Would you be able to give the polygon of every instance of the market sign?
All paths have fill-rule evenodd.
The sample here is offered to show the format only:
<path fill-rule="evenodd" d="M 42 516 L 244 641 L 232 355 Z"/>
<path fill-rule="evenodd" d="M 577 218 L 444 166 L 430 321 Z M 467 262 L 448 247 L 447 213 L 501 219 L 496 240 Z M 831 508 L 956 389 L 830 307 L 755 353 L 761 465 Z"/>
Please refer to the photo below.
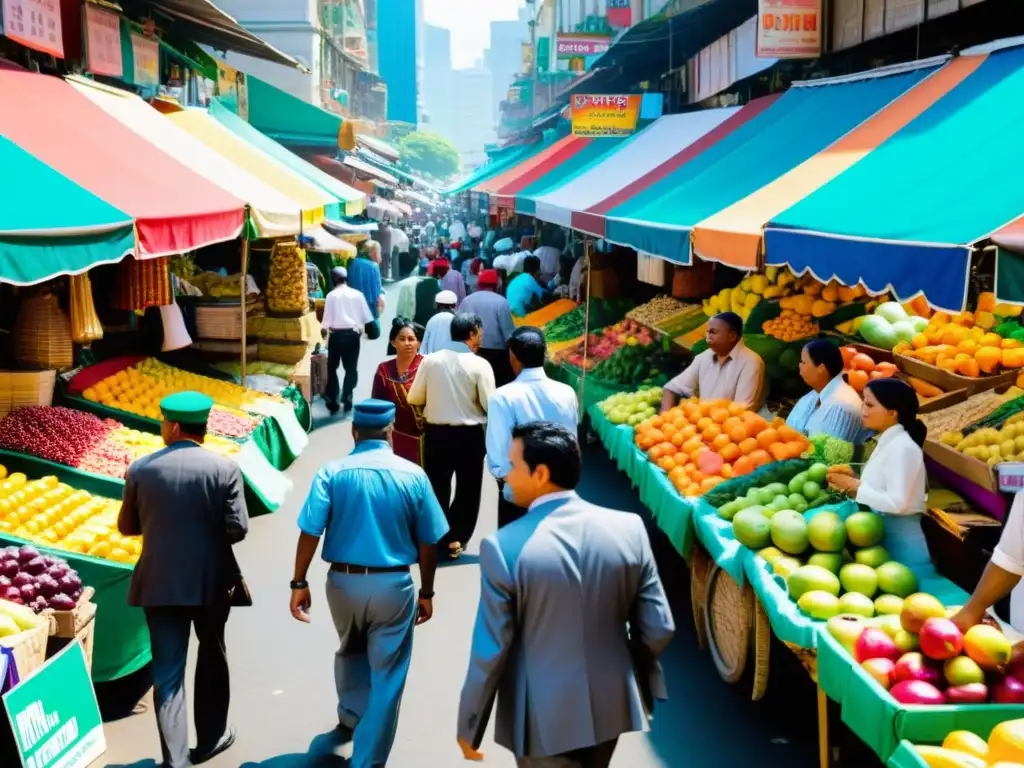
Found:
<path fill-rule="evenodd" d="M 623 95 L 589 95 L 577 94 L 572 97 L 571 108 L 572 135 L 582 137 L 618 137 L 629 136 L 635 132 L 639 114 L 642 96 L 637 94 Z"/>
<path fill-rule="evenodd" d="M 782 59 L 793 58 L 815 58 L 822 54 L 822 0 L 759 0 L 759 6 L 756 49 L 758 57 Z"/>
<path fill-rule="evenodd" d="M 606 17 L 609 25 L 616 28 L 627 28 L 631 26 L 633 17 L 632 0 L 607 0 L 606 11 Z"/>
<path fill-rule="evenodd" d="M 0 19 L 2 23 L 0 29 L 4 36 L 29 48 L 64 59 L 60 9 L 60 0 L 2 0 Z"/>
<path fill-rule="evenodd" d="M 133 60 L 133 72 L 134 84 L 142 86 L 159 86 L 159 43 L 155 40 L 132 32 L 131 41 Z"/>
<path fill-rule="evenodd" d="M 91 73 L 120 78 L 123 74 L 123 69 L 120 24 L 120 17 L 115 13 L 103 9 L 87 1 L 84 7 L 86 46 L 86 69 Z"/>
<path fill-rule="evenodd" d="M 557 33 L 556 38 L 556 56 L 560 59 L 566 59 L 599 55 L 607 51 L 611 45 L 611 38 L 606 35 L 567 33 Z"/>
<path fill-rule="evenodd" d="M 23 768 L 85 768 L 99 758 L 107 750 L 101 717 L 82 646 L 76 641 L 69 644 L 35 673 L 3 695 L 3 702 Z"/>

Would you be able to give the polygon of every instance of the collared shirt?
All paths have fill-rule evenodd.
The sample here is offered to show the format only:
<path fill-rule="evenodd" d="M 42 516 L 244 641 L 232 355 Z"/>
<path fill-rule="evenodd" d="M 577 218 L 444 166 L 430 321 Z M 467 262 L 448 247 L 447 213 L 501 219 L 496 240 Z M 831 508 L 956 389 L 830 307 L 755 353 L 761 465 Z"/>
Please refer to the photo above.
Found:
<path fill-rule="evenodd" d="M 540 273 L 553 277 L 559 273 L 560 269 L 560 260 L 561 252 L 553 246 L 543 245 L 538 248 L 534 251 L 534 255 L 540 259 L 541 263 Z"/>
<path fill-rule="evenodd" d="M 446 348 L 452 343 L 451 334 L 451 323 L 454 315 L 446 311 L 442 311 L 432 317 L 426 325 L 420 349 L 421 354 L 426 355 Z"/>
<path fill-rule="evenodd" d="M 478 290 L 467 297 L 462 303 L 459 311 L 478 315 L 483 320 L 483 335 L 481 346 L 486 349 L 499 350 L 505 349 L 515 327 L 510 307 L 507 299 L 494 291 L 484 290 Z"/>
<path fill-rule="evenodd" d="M 408 404 L 423 406 L 426 423 L 436 425 L 465 426 L 481 425 L 486 422 L 489 401 L 495 390 L 495 382 L 492 368 L 486 360 L 473 353 L 467 345 L 461 342 L 452 342 L 450 347 L 424 357 L 407 398 Z"/>
<path fill-rule="evenodd" d="M 564 491 L 558 491 L 543 495 L 535 499 L 529 506 L 528 511 L 532 511 L 541 505 L 560 500 L 566 500 L 575 498 L 578 494 L 573 490 L 566 490 Z"/>
<path fill-rule="evenodd" d="M 875 448 L 862 470 L 856 501 L 869 507 L 876 512 L 891 515 L 911 515 L 924 513 L 926 498 L 926 472 L 923 452 L 901 425 L 897 424 L 883 431 L 879 437 Z"/>
<path fill-rule="evenodd" d="M 543 296 L 543 289 L 534 276 L 527 273 L 523 273 L 514 278 L 509 284 L 506 290 L 506 297 L 514 315 L 523 316 L 529 312 L 529 306 L 534 299 Z"/>
<path fill-rule="evenodd" d="M 488 470 L 498 479 L 504 478 L 512 468 L 508 457 L 514 428 L 520 425 L 541 421 L 553 422 L 564 426 L 575 434 L 578 428 L 579 409 L 576 393 L 569 385 L 551 380 L 541 368 L 525 369 L 510 383 L 498 388 L 489 401 L 486 440 Z"/>
<path fill-rule="evenodd" d="M 466 297 L 466 289 L 464 279 L 461 273 L 450 268 L 449 270 L 439 282 L 441 290 L 449 290 L 455 293 L 457 301 L 455 306 L 458 308 Z"/>
<path fill-rule="evenodd" d="M 403 230 L 394 228 L 391 230 L 392 234 L 392 249 L 397 248 L 399 253 L 409 253 L 410 243 L 409 238 Z"/>
<path fill-rule="evenodd" d="M 1024 576 L 1024 493 L 1016 493 L 1012 505 L 1005 522 L 1003 531 L 990 559 L 991 563 L 1008 572 L 1020 576 Z"/>
<path fill-rule="evenodd" d="M 370 309 L 365 296 L 361 292 L 346 284 L 342 284 L 335 288 L 327 295 L 325 302 L 322 326 L 329 330 L 355 330 L 361 332 L 366 324 L 371 322 L 375 319 Z"/>
<path fill-rule="evenodd" d="M 451 225 L 449 232 L 450 237 L 452 241 L 460 241 L 465 239 L 467 234 L 466 228 L 462 222 L 456 219 Z"/>
<path fill-rule="evenodd" d="M 796 404 L 786 421 L 789 426 L 807 436 L 822 434 L 830 435 L 849 442 L 856 442 L 862 434 L 862 401 L 856 390 L 845 381 L 843 374 L 839 374 L 819 392 L 811 391 L 804 395 Z"/>
<path fill-rule="evenodd" d="M 349 261 L 347 268 L 347 284 L 351 287 L 363 294 L 370 309 L 375 319 L 379 316 L 378 309 L 378 302 L 382 292 L 381 276 L 379 266 L 369 258 L 360 256 Z"/>
<path fill-rule="evenodd" d="M 758 354 L 749 349 L 740 341 L 731 351 L 725 360 L 720 362 L 713 350 L 708 349 L 698 354 L 687 368 L 664 387 L 682 397 L 697 396 L 707 400 L 724 399 L 743 404 L 750 410 L 759 410 L 764 402 L 764 363 Z"/>
<path fill-rule="evenodd" d="M 395 455 L 387 441 L 365 441 L 358 443 L 348 456 L 325 465 L 316 474 L 297 522 L 302 532 L 315 537 L 324 536 L 322 558 L 327 562 L 376 567 L 411 565 L 418 560 L 418 546 L 436 544 L 448 530 L 448 525 L 428 479 L 420 467 Z"/>

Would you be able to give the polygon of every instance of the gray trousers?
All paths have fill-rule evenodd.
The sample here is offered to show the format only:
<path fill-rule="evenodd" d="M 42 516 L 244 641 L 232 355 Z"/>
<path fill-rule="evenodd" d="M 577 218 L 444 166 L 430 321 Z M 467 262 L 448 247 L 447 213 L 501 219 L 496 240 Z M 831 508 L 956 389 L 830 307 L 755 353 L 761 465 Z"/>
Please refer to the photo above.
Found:
<path fill-rule="evenodd" d="M 375 768 L 386 765 L 395 738 L 400 704 L 411 660 L 414 621 L 417 603 L 414 583 L 409 572 L 369 574 L 347 574 L 330 570 L 327 581 L 326 596 L 339 639 L 339 648 L 335 657 L 335 676 L 338 699 L 338 719 L 341 724 L 354 729 L 351 768 Z"/>
<path fill-rule="evenodd" d="M 230 691 L 224 632 L 230 606 L 195 607 L 148 607 L 144 609 L 151 640 L 154 700 L 163 761 L 168 768 L 183 768 L 189 765 L 189 737 L 185 673 L 190 636 L 193 625 L 199 642 L 194 695 L 197 750 L 203 752 L 212 749 L 226 732 Z"/>
<path fill-rule="evenodd" d="M 592 747 L 575 750 L 568 753 L 546 757 L 523 757 L 517 758 L 517 768 L 608 768 L 617 744 L 617 738 Z"/>

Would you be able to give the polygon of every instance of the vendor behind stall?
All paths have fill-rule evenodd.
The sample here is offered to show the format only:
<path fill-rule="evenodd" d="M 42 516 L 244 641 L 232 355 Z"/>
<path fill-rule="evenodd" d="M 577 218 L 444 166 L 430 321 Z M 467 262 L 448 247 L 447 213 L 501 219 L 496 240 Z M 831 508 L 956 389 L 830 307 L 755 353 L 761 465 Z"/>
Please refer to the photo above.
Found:
<path fill-rule="evenodd" d="M 857 502 L 884 516 L 886 532 L 885 546 L 891 557 L 915 571 L 931 564 L 931 558 L 921 525 L 926 499 L 926 471 L 922 447 L 928 429 L 918 418 L 918 400 L 913 388 L 897 378 L 881 378 L 869 382 L 865 389 L 862 412 L 863 425 L 877 434 L 877 445 L 857 478 L 850 467 L 839 466 L 830 468 L 827 481 L 831 487 L 854 497 Z"/>
<path fill-rule="evenodd" d="M 510 281 L 506 290 L 506 294 L 512 313 L 516 316 L 522 317 L 529 313 L 535 304 L 543 300 L 545 293 L 544 289 L 539 280 L 541 261 L 537 256 L 529 255 L 523 261 L 523 272 Z"/>
<path fill-rule="evenodd" d="M 806 344 L 802 349 L 799 371 L 801 378 L 812 389 L 797 402 L 787 420 L 789 426 L 807 436 L 822 434 L 830 435 L 849 442 L 856 442 L 862 431 L 862 401 L 856 390 L 846 382 L 843 374 L 844 364 L 841 352 L 837 346 L 825 339 L 817 339 Z"/>
<path fill-rule="evenodd" d="M 736 313 L 724 312 L 709 320 L 706 338 L 708 349 L 698 354 L 684 371 L 665 385 L 662 403 L 663 412 L 676 405 L 680 399 L 695 396 L 704 399 L 723 399 L 739 403 L 751 410 L 759 411 L 765 402 L 765 365 L 760 356 L 745 346 L 742 339 L 743 321 Z"/>

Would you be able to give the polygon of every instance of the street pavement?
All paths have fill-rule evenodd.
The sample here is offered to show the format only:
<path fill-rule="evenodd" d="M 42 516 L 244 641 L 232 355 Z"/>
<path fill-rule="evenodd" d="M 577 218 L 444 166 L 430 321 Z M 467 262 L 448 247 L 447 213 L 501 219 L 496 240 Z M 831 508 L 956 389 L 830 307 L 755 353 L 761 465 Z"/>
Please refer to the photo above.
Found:
<path fill-rule="evenodd" d="M 332 740 L 336 704 L 332 660 L 337 641 L 323 595 L 326 567 L 318 559 L 308 577 L 313 587 L 312 623 L 297 623 L 287 611 L 297 532 L 295 520 L 315 472 L 326 460 L 346 454 L 352 447 L 350 422 L 340 416 L 331 419 L 319 399 L 314 406 L 315 426 L 307 449 L 287 472 L 295 487 L 277 513 L 253 520 L 248 538 L 235 549 L 254 599 L 254 607 L 233 612 L 226 631 L 232 675 L 231 720 L 239 730 L 235 747 L 207 764 L 212 768 L 301 768 L 345 766 L 350 747 L 339 747 Z M 653 526 L 649 526 L 663 579 L 673 601 L 678 633 L 663 658 L 671 700 L 658 708 L 651 733 L 623 736 L 612 765 L 621 768 L 737 767 L 798 768 L 817 765 L 814 690 L 785 648 L 774 648 L 773 675 L 766 700 L 750 703 L 750 683 L 728 686 L 718 678 L 708 654 L 697 647 L 681 559 Z M 416 631 L 413 657 L 395 743 L 388 765 L 394 768 L 453 768 L 464 764 L 454 740 L 459 692 L 466 669 L 479 590 L 478 542 L 496 527 L 496 484 L 488 478 L 485 483 L 477 536 L 460 562 L 438 569 L 434 618 Z M 150 710 L 104 726 L 109 749 L 99 764 L 120 768 L 155 768 L 160 753 L 150 695 Z M 646 515 L 628 481 L 606 457 L 600 445 L 586 446 L 582 495 L 593 502 Z M 362 344 L 356 400 L 368 396 L 375 366 L 384 359 L 390 314 L 385 315 L 382 339 Z M 494 744 L 489 733 L 483 745 L 486 766 L 512 768 L 516 763 L 508 752 Z M 194 675 L 195 644 L 193 640 L 187 681 Z"/>

